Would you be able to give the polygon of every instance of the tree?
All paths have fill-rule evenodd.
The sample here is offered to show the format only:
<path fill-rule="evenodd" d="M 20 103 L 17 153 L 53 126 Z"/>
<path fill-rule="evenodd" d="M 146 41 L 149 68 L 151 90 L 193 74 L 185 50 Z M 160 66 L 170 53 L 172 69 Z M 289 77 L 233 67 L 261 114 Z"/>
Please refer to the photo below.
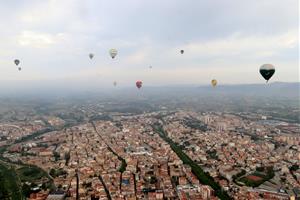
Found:
<path fill-rule="evenodd" d="M 299 169 L 299 166 L 295 164 L 296 165 L 292 165 L 290 168 L 291 171 L 295 171 Z"/>
<path fill-rule="evenodd" d="M 52 168 L 49 173 L 52 177 L 55 177 L 56 175 L 56 170 Z"/>
<path fill-rule="evenodd" d="M 29 197 L 29 196 L 31 193 L 31 189 L 30 185 L 25 184 L 24 183 L 22 187 L 22 191 L 24 195 L 24 196 Z"/>
<path fill-rule="evenodd" d="M 55 161 L 58 161 L 60 158 L 60 154 L 58 152 L 54 151 L 53 154 L 53 155 L 55 159 Z"/>
<path fill-rule="evenodd" d="M 65 157 L 66 164 L 67 166 L 70 159 L 70 151 L 68 152 L 66 152 L 64 157 Z"/>

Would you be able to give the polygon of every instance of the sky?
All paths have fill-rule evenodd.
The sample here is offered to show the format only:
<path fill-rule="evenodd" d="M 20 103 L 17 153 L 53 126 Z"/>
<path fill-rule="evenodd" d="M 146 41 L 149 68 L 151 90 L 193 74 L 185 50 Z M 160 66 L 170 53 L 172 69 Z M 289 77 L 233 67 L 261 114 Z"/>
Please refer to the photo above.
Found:
<path fill-rule="evenodd" d="M 259 73 L 259 68 L 262 64 L 269 63 L 275 65 L 276 71 L 271 81 L 294 82 L 299 81 L 299 6 L 298 0 L 255 0 L 251 1 L 231 0 L 222 1 L 218 0 L 98 0 L 0 0 L 0 81 L 36 81 L 40 83 L 71 82 L 76 88 L 76 83 L 97 84 L 110 87 L 115 80 L 120 85 L 127 86 L 134 85 L 136 80 L 142 80 L 145 85 L 152 85 L 209 84 L 212 79 L 217 79 L 220 84 L 233 84 L 266 83 Z M 118 54 L 115 59 L 111 59 L 108 52 L 112 48 L 118 49 Z M 22 70 L 19 72 L 14 64 L 14 59 L 19 59 Z M 87 55 L 94 52 L 95 56 L 91 61 Z M 180 54 L 181 49 L 185 50 L 184 54 Z"/>

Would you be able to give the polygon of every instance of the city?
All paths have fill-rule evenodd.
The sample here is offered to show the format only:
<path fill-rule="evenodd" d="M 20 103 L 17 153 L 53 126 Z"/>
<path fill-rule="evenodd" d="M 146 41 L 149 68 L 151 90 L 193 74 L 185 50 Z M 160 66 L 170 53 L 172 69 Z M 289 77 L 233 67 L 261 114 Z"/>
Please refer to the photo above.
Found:
<path fill-rule="evenodd" d="M 208 111 L 200 103 L 198 108 L 205 111 L 196 111 L 182 105 L 179 97 L 171 103 L 162 103 L 159 110 L 152 110 L 147 106 L 141 104 L 147 100 L 139 100 L 135 104 L 145 111 L 130 110 L 131 101 L 118 105 L 112 101 L 104 102 L 99 104 L 97 100 L 77 103 L 65 103 L 65 109 L 58 112 L 57 108 L 62 109 L 60 103 L 42 106 L 46 108 L 42 112 L 39 107 L 8 113 L 4 110 L 1 119 L 1 168 L 5 173 L 0 173 L 1 180 L 8 179 L 0 184 L 3 197 L 15 196 L 17 198 L 25 195 L 29 199 L 153 199 L 297 199 L 300 194 L 300 147 L 299 123 L 286 119 L 278 119 L 262 109 L 257 112 L 245 111 L 226 111 L 222 112 Z M 290 106 L 287 111 L 299 113 L 297 107 Z M 7 186 L 14 184 L 19 188 L 16 192 Z M 158 105 L 158 98 L 154 103 L 149 100 L 149 104 Z M 224 106 L 217 103 L 216 108 Z M 18 178 L 10 179 L 9 176 Z M 234 100 L 234 105 L 238 106 Z"/>

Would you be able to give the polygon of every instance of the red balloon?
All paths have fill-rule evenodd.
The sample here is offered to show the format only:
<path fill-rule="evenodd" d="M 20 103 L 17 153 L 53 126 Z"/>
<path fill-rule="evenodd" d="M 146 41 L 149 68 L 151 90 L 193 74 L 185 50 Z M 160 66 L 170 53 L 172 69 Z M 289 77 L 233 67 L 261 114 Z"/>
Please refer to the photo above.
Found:
<path fill-rule="evenodd" d="M 136 86 L 139 90 L 142 86 L 142 81 L 137 81 L 136 84 Z"/>

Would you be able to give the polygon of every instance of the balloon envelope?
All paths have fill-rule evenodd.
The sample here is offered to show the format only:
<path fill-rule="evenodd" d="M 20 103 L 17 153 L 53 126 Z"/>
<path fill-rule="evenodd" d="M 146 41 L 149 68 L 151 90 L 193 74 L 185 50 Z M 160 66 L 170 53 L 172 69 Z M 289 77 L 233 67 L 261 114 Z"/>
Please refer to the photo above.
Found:
<path fill-rule="evenodd" d="M 18 70 L 21 71 L 21 67 L 19 67 Z"/>
<path fill-rule="evenodd" d="M 14 62 L 16 65 L 19 65 L 20 61 L 17 59 L 15 59 Z"/>
<path fill-rule="evenodd" d="M 184 52 L 184 50 L 180 50 L 180 53 L 183 54 Z"/>
<path fill-rule="evenodd" d="M 267 82 L 268 82 L 269 79 L 274 75 L 275 71 L 275 67 L 271 64 L 265 64 L 261 66 L 259 71 L 260 73 Z"/>
<path fill-rule="evenodd" d="M 211 81 L 211 84 L 214 88 L 217 84 L 217 81 L 218 80 L 214 79 Z"/>
<path fill-rule="evenodd" d="M 113 85 L 116 86 L 117 84 L 116 80 L 115 82 L 114 80 Z"/>
<path fill-rule="evenodd" d="M 109 53 L 112 58 L 115 58 L 118 53 L 119 52 L 115 49 L 110 49 Z"/>
<path fill-rule="evenodd" d="M 89 57 L 91 60 L 94 56 L 94 54 L 90 53 L 89 56 Z"/>
<path fill-rule="evenodd" d="M 136 84 L 136 86 L 139 90 L 142 86 L 142 81 L 137 81 Z"/>

